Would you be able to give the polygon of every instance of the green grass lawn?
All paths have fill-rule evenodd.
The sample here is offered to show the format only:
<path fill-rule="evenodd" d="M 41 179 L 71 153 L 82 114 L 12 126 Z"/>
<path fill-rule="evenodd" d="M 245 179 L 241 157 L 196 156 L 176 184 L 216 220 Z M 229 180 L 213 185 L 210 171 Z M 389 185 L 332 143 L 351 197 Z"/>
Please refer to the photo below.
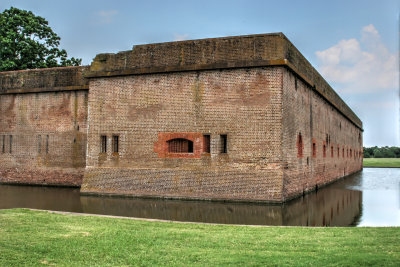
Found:
<path fill-rule="evenodd" d="M 363 166 L 366 167 L 389 167 L 400 168 L 400 158 L 364 158 L 363 161 Z"/>
<path fill-rule="evenodd" d="M 21 209 L 0 210 L 0 266 L 21 266 L 44 265 L 67 266 L 126 266 L 131 265 L 150 266 L 215 266 L 226 265 L 241 266 L 245 265 L 272 266 L 284 265 L 309 266 L 400 266 L 400 228 L 316 228 L 294 227 L 261 227 L 195 224 L 164 222 L 156 222 L 89 216 L 67 215 Z"/>

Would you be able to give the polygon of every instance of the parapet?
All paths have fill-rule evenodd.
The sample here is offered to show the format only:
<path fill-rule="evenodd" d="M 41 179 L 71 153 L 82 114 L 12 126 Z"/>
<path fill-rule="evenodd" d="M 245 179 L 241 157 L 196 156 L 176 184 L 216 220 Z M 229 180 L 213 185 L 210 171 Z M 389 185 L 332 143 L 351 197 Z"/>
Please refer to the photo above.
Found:
<path fill-rule="evenodd" d="M 40 69 L 24 70 L 16 71 L 0 72 L 0 94 L 30 93 L 41 92 L 63 91 L 70 90 L 88 90 L 88 80 L 84 78 L 84 73 L 90 68 L 87 66 L 80 66 L 78 67 L 61 67 Z"/>
<path fill-rule="evenodd" d="M 362 129 L 362 122 L 296 48 L 283 33 L 272 33 L 270 34 L 262 34 L 230 37 L 203 39 L 140 45 L 134 46 L 132 50 L 120 52 L 115 54 L 98 54 L 93 61 L 86 75 L 87 78 L 105 77 L 186 71 L 257 67 L 276 66 L 283 66 L 294 72 L 314 90 L 359 128 Z"/>

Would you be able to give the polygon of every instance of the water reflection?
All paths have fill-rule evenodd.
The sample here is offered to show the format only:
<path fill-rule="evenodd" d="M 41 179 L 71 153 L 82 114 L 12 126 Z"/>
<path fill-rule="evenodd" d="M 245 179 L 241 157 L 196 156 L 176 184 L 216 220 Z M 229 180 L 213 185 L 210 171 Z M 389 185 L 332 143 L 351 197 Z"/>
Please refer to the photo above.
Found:
<path fill-rule="evenodd" d="M 352 225 L 359 216 L 361 211 L 361 191 L 343 190 L 325 188 L 317 192 L 283 205 L 237 204 L 239 203 L 218 203 L 198 201 L 177 201 L 167 200 L 163 201 L 157 200 L 106 198 L 82 196 L 81 201 L 83 212 L 87 213 L 106 214 L 135 217 L 173 220 L 230 224 L 271 225 L 333 226 L 345 226 Z"/>
<path fill-rule="evenodd" d="M 126 198 L 86 196 L 81 196 L 78 189 L 0 185 L 0 208 L 9 208 L 20 207 L 78 212 L 148 218 L 183 221 L 234 224 L 265 225 L 320 226 L 385 225 L 400 226 L 399 196 L 400 178 L 400 169 L 365 169 L 360 173 L 356 174 L 315 192 L 281 205 L 226 203 L 195 201 L 161 200 Z"/>
<path fill-rule="evenodd" d="M 286 209 L 282 212 L 284 220 L 282 225 L 300 226 L 347 226 L 356 225 L 361 215 L 362 207 L 362 192 L 358 191 L 343 189 L 338 189 L 326 187 L 316 193 L 310 194 L 287 205 Z"/>
<path fill-rule="evenodd" d="M 32 186 L 22 186 L 0 185 L 0 209 L 13 208 L 28 208 L 75 212 L 82 212 L 82 207 L 80 201 L 80 193 L 78 188 L 64 188 Z"/>

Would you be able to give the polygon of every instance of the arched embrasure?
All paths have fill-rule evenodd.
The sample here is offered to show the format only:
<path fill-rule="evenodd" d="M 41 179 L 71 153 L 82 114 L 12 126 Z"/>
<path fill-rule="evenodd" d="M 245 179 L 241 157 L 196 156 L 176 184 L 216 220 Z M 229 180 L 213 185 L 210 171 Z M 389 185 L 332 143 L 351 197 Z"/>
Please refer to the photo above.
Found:
<path fill-rule="evenodd" d="M 177 139 L 172 139 L 167 141 L 168 147 L 168 152 L 171 153 L 193 153 L 193 142 L 187 139 L 181 138 L 175 138 Z"/>

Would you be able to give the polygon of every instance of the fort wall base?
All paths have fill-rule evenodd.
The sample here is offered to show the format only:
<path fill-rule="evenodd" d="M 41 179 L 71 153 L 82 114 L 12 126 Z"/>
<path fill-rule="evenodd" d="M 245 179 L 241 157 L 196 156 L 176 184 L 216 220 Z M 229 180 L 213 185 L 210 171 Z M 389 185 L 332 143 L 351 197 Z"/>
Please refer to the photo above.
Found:
<path fill-rule="evenodd" d="M 9 169 L 0 169 L 0 184 L 32 185 L 54 186 L 69 187 L 80 187 L 82 183 L 84 173 L 84 169 L 79 170 L 71 168 L 72 169 L 58 168 L 50 168 L 46 170 L 32 169 L 11 168 Z"/>
<path fill-rule="evenodd" d="M 124 169 L 114 170 L 97 168 L 87 170 L 85 174 L 85 182 L 81 188 L 81 192 L 86 193 L 92 193 L 121 194 L 138 196 L 175 198 L 196 199 L 238 200 L 257 201 L 263 201 L 268 200 L 274 202 L 280 202 L 282 198 L 281 193 L 281 170 L 262 172 L 245 172 L 222 170 L 211 171 L 201 170 L 177 170 L 171 169 L 167 170 L 147 169 L 142 170 Z"/>

